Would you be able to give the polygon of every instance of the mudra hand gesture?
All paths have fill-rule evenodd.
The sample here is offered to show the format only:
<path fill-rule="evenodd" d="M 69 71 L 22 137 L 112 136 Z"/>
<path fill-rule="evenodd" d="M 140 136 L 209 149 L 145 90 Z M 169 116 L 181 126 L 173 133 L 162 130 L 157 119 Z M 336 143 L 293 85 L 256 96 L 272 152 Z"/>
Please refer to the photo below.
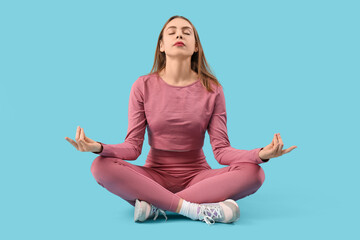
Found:
<path fill-rule="evenodd" d="M 282 149 L 284 145 L 279 133 L 275 134 L 274 133 L 274 137 L 271 143 L 262 149 L 259 153 L 259 157 L 262 159 L 268 159 L 278 157 L 283 155 L 284 154 L 288 153 L 294 149 L 298 147 L 296 146 L 292 146 L 289 148 L 282 150 Z"/>
<path fill-rule="evenodd" d="M 101 144 L 85 136 L 84 130 L 79 125 L 77 128 L 75 140 L 76 140 L 76 142 L 73 140 L 67 137 L 64 138 L 69 142 L 78 150 L 82 152 L 99 152 L 101 148 Z"/>

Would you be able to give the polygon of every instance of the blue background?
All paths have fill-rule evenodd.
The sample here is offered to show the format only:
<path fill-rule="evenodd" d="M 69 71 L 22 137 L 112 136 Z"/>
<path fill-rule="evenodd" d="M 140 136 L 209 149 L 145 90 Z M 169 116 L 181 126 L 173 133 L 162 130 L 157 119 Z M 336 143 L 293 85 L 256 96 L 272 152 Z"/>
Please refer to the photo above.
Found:
<path fill-rule="evenodd" d="M 61 1 L 0 1 L 1 51 L 0 55 L 1 143 L 1 239 L 122 239 L 140 237 L 148 239 L 184 239 L 190 236 L 195 238 L 284 239 L 324 238 L 331 239 L 354 239 L 358 237 L 359 199 L 359 73 L 360 60 L 359 42 L 359 1 L 184 1 L 179 2 L 157 1 Z M 152 67 L 157 39 L 163 25 L 172 15 L 182 15 L 190 19 L 198 31 L 207 61 L 224 87 L 227 105 L 229 138 L 232 146 L 239 149 L 251 149 L 268 145 L 277 131 L 281 134 L 285 148 L 296 145 L 298 149 L 261 165 L 267 175 L 263 186 L 254 194 L 237 201 L 240 207 L 241 217 L 236 223 L 210 225 L 172 213 L 166 223 L 163 217 L 142 223 L 133 223 L 133 206 L 97 184 L 90 171 L 91 164 L 96 154 L 77 151 L 64 137 L 75 138 L 76 127 L 81 125 L 89 138 L 111 144 L 122 143 L 126 135 L 128 102 L 131 85 L 140 76 L 149 73 Z M 204 151 L 210 165 L 214 168 L 223 167 L 215 161 L 206 133 Z M 146 133 L 142 155 L 132 164 L 143 165 L 149 149 Z"/>

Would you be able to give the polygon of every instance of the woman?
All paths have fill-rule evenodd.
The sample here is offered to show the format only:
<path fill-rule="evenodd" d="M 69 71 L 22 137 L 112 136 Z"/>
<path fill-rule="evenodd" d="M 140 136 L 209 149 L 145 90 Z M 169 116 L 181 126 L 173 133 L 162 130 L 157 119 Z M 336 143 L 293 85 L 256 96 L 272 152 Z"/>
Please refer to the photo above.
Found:
<path fill-rule="evenodd" d="M 229 223 L 239 220 L 240 210 L 235 201 L 256 192 L 264 182 L 265 176 L 260 164 L 266 162 L 271 158 L 280 156 L 293 150 L 296 146 L 282 151 L 283 143 L 279 134 L 274 134 L 273 140 L 267 147 L 250 150 L 241 150 L 231 147 L 227 133 L 227 119 L 224 93 L 222 87 L 215 77 L 207 70 L 207 64 L 196 29 L 189 20 L 181 16 L 173 16 L 165 24 L 159 35 L 153 68 L 149 74 L 139 77 L 131 86 L 128 114 L 128 131 L 124 142 L 119 144 L 105 144 L 86 137 L 83 129 L 78 126 L 75 140 L 65 137 L 78 151 L 100 154 L 92 163 L 91 172 L 98 183 L 109 191 L 121 197 L 135 207 L 134 221 L 143 221 L 154 216 L 154 221 L 160 212 L 166 217 L 165 211 L 172 211 L 195 220 L 201 220 L 211 225 L 216 222 Z M 220 169 L 211 169 L 206 160 L 202 149 L 206 130 L 208 132 L 215 159 L 222 165 L 228 166 Z M 136 160 L 141 155 L 146 127 L 147 129 L 150 149 L 144 166 L 135 165 L 126 161 Z"/>

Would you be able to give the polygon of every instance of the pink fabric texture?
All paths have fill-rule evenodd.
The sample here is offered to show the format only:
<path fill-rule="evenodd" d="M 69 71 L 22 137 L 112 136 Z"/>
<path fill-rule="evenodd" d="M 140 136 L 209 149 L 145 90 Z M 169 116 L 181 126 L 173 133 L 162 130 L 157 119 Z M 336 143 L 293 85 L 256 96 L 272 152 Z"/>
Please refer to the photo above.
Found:
<path fill-rule="evenodd" d="M 227 132 L 227 120 L 225 98 L 222 86 L 212 85 L 214 92 L 208 92 L 202 85 L 199 79 L 195 82 L 186 86 L 172 86 L 165 82 L 157 73 L 140 76 L 133 84 L 130 92 L 128 114 L 128 130 L 124 142 L 119 144 L 108 144 L 102 143 L 102 150 L 91 165 L 91 172 L 98 183 L 111 192 L 119 196 L 134 206 L 136 199 L 144 200 L 164 210 L 175 211 L 181 198 L 191 202 L 201 203 L 222 201 L 228 198 L 236 200 L 256 192 L 264 182 L 265 174 L 259 164 L 269 161 L 260 159 L 259 152 L 262 148 L 247 150 L 233 148 L 230 144 Z M 206 131 L 208 132 L 214 156 L 218 163 L 227 166 L 219 169 L 211 169 L 207 162 L 202 149 Z M 126 161 L 136 160 L 141 154 L 146 128 L 147 130 L 150 149 L 144 166 L 139 166 Z"/>
<path fill-rule="evenodd" d="M 91 171 L 94 177 L 99 184 L 109 191 L 125 200 L 135 207 L 135 200 L 137 199 L 146 201 L 161 209 L 176 212 L 177 207 L 181 198 L 187 201 L 197 203 L 209 203 L 223 201 L 229 198 L 236 200 L 240 199 L 256 192 L 261 186 L 266 178 L 263 170 L 258 164 L 233 161 L 229 166 L 217 169 L 211 169 L 206 160 L 202 149 L 183 152 L 175 152 L 159 150 L 151 148 L 149 152 L 144 166 L 139 166 L 118 158 L 100 156 L 96 157 L 91 166 Z"/>
<path fill-rule="evenodd" d="M 130 93 L 128 112 L 128 130 L 124 142 L 119 144 L 108 144 L 102 143 L 103 147 L 102 153 L 97 153 L 102 156 L 114 157 L 126 160 L 135 160 L 141 155 L 145 132 L 147 128 L 149 145 L 155 149 L 175 151 L 188 151 L 202 148 L 204 144 L 205 132 L 208 132 L 215 159 L 222 165 L 228 165 L 233 161 L 247 162 L 259 164 L 267 162 L 260 159 L 259 154 L 260 148 L 249 150 L 235 149 L 230 144 L 227 132 L 227 118 L 224 92 L 221 86 L 212 85 L 215 90 L 213 93 L 207 91 L 202 85 L 200 80 L 186 86 L 173 86 L 166 83 L 157 73 L 141 76 L 133 83 Z"/>

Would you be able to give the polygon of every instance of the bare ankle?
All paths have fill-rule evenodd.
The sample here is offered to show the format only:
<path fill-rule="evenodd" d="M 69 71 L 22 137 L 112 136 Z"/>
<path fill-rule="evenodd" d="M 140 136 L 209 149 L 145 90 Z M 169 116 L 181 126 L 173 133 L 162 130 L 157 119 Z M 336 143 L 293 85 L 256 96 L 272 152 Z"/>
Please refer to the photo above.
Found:
<path fill-rule="evenodd" d="M 182 206 L 183 199 L 180 199 L 176 212 L 177 213 L 179 213 Z"/>

